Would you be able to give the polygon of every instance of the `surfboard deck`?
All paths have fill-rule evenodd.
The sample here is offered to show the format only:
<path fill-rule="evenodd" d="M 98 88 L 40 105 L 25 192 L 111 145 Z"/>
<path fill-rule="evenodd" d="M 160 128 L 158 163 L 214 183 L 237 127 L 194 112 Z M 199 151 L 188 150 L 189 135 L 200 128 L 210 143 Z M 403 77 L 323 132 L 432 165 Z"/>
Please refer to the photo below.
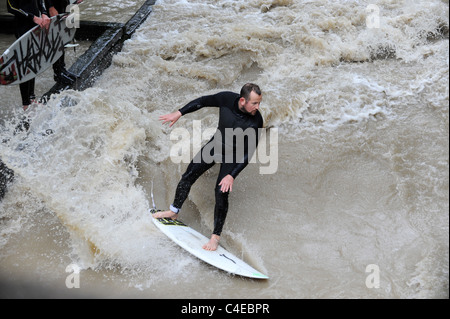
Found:
<path fill-rule="evenodd" d="M 163 233 L 180 246 L 198 258 L 209 264 L 227 272 L 245 277 L 260 279 L 269 279 L 269 277 L 263 274 L 246 263 L 219 245 L 218 249 L 215 251 L 208 251 L 203 249 L 202 246 L 210 240 L 203 235 L 182 222 L 178 220 L 173 220 L 169 218 L 161 218 L 157 219 L 153 218 L 154 223 Z M 149 212 L 153 214 L 157 211 L 153 209 Z"/>
<path fill-rule="evenodd" d="M 51 22 L 48 30 L 42 29 L 37 25 L 19 38 L 0 56 L 0 85 L 10 85 L 19 84 L 28 81 L 42 73 L 56 62 L 63 54 L 65 45 L 71 42 L 75 36 L 76 28 L 67 26 L 71 24 L 66 22 L 67 14 L 61 14 L 51 18 Z"/>

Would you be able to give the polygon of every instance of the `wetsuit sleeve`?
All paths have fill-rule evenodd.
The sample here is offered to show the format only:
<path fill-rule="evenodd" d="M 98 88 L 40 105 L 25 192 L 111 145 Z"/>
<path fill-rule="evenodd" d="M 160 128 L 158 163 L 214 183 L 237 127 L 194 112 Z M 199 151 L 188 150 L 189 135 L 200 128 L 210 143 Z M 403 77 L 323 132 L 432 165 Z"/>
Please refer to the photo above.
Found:
<path fill-rule="evenodd" d="M 20 18 L 25 18 L 31 20 L 32 22 L 35 16 L 34 14 L 23 9 L 21 5 L 21 1 L 15 0 L 7 0 L 7 6 L 8 12 Z M 45 5 L 44 0 L 38 0 L 38 5 L 39 11 L 43 14 L 48 15 L 47 9 L 46 9 Z"/>
<path fill-rule="evenodd" d="M 233 169 L 230 173 L 231 176 L 235 179 L 243 169 L 247 166 L 249 161 L 248 156 L 248 154 L 246 154 L 245 158 L 243 163 L 239 163 L 235 165 Z"/>
<path fill-rule="evenodd" d="M 179 110 L 183 116 L 184 115 L 193 112 L 194 112 L 204 107 L 219 107 L 223 106 L 226 102 L 227 94 L 228 96 L 229 92 L 222 92 L 213 95 L 203 96 L 192 101 Z"/>
<path fill-rule="evenodd" d="M 245 136 L 246 140 L 244 144 L 245 144 L 244 152 L 244 156 L 242 160 L 236 159 L 239 161 L 234 166 L 230 173 L 231 176 L 235 179 L 239 174 L 248 164 L 255 151 L 259 141 L 259 137 L 260 131 L 259 129 L 263 127 L 263 122 L 262 117 L 258 112 L 257 125 L 258 128 L 253 128 L 255 131 L 255 143 L 254 148 L 250 149 L 249 145 L 248 138 L 249 137 Z"/>
<path fill-rule="evenodd" d="M 20 18 L 26 18 L 32 21 L 34 20 L 35 15 L 22 9 L 20 6 L 20 1 L 16 0 L 7 0 L 7 6 L 8 12 Z"/>
<path fill-rule="evenodd" d="M 52 0 L 45 0 L 45 4 L 48 9 L 55 6 L 53 2 L 55 1 Z"/>

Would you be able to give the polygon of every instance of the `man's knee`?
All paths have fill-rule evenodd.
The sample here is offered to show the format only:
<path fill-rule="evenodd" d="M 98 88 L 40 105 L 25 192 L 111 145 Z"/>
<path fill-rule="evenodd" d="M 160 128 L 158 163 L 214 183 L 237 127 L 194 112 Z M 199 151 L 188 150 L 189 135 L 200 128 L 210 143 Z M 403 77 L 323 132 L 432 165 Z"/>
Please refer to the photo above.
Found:
<path fill-rule="evenodd" d="M 228 198 L 229 194 L 229 192 L 222 192 L 220 184 L 219 186 L 218 184 L 215 188 L 215 192 L 216 196 L 221 197 Z"/>

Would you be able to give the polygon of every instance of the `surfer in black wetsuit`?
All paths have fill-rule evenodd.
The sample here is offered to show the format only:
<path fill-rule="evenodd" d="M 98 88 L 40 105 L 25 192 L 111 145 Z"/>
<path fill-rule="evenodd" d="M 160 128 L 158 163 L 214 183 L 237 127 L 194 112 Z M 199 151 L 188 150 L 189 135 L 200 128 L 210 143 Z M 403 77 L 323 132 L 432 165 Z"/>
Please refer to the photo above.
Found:
<path fill-rule="evenodd" d="M 207 250 L 217 250 L 223 226 L 227 215 L 229 194 L 232 190 L 234 181 L 238 175 L 247 165 L 258 143 L 259 129 L 263 127 L 263 119 L 259 111 L 262 96 L 260 88 L 256 84 L 248 83 L 241 90 L 240 95 L 232 92 L 223 92 L 213 95 L 201 97 L 192 101 L 178 111 L 160 117 L 164 124 L 169 122 L 171 127 L 182 116 L 208 106 L 220 108 L 218 129 L 213 137 L 192 160 L 182 177 L 177 187 L 174 201 L 169 210 L 153 214 L 153 218 L 169 218 L 176 219 L 181 208 L 189 193 L 191 187 L 198 178 L 216 163 L 221 163 L 220 170 L 215 189 L 214 229 L 210 241 L 202 247 Z"/>
<path fill-rule="evenodd" d="M 14 14 L 16 22 L 16 37 L 19 38 L 35 26 L 38 25 L 42 28 L 48 29 L 50 24 L 50 20 L 47 9 L 43 0 L 7 0 L 7 4 L 8 12 Z M 20 84 L 20 89 L 23 107 L 25 111 L 35 98 L 34 87 L 35 89 L 35 80 L 34 78 L 26 82 Z"/>

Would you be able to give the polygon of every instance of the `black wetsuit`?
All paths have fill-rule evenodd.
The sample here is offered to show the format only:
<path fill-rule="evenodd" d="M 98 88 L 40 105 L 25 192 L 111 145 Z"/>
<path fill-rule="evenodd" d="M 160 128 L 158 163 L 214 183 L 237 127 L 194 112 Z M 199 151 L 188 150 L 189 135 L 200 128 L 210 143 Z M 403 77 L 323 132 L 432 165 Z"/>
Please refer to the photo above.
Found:
<path fill-rule="evenodd" d="M 68 5 L 69 5 L 69 1 L 67 0 L 45 0 L 45 2 L 47 9 L 51 9 L 49 8 L 53 7 L 57 10 L 59 14 L 64 13 L 65 13 Z"/>
<path fill-rule="evenodd" d="M 48 16 L 48 12 L 44 0 L 7 0 L 7 4 L 8 12 L 12 13 L 15 17 L 17 22 L 16 33 L 16 38 L 21 36 L 36 25 L 33 21 L 35 16 L 40 17 L 42 13 Z"/>
<path fill-rule="evenodd" d="M 33 22 L 34 16 L 40 17 L 42 13 L 48 16 L 47 9 L 45 5 L 44 0 L 7 0 L 7 4 L 8 12 L 14 14 L 16 22 L 16 37 L 18 38 L 37 25 Z M 35 84 L 35 80 L 34 78 L 26 82 L 20 84 L 20 89 L 22 100 L 22 105 L 30 105 L 31 100 L 35 98 L 34 92 Z"/>
<path fill-rule="evenodd" d="M 234 178 L 246 167 L 257 145 L 258 141 L 259 129 L 263 127 L 263 119 L 259 111 L 254 115 L 244 113 L 240 111 L 238 106 L 239 94 L 231 92 L 222 92 L 217 94 L 208 96 L 204 96 L 192 101 L 179 110 L 183 116 L 184 115 L 208 106 L 220 108 L 220 114 L 217 132 L 211 139 L 192 160 L 177 186 L 175 198 L 171 208 L 177 211 L 181 208 L 188 195 L 192 185 L 199 177 L 216 163 L 221 163 L 220 170 L 216 184 L 215 191 L 214 230 L 213 233 L 220 236 L 226 217 L 228 209 L 228 200 L 229 192 L 222 192 L 219 184 L 223 178 L 229 174 Z"/>

